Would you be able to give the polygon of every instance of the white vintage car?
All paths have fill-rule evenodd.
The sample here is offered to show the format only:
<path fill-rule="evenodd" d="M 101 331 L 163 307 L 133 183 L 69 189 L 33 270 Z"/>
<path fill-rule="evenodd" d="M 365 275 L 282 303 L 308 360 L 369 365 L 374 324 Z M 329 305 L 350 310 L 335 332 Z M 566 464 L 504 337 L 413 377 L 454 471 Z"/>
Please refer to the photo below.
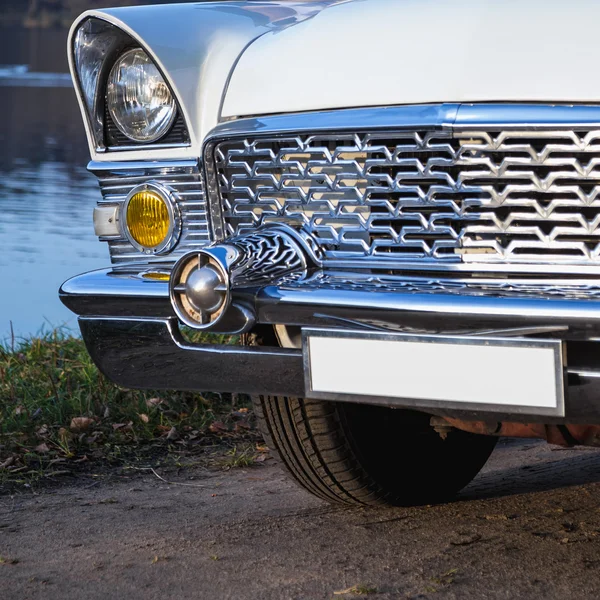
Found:
<path fill-rule="evenodd" d="M 500 436 L 537 437 L 559 444 L 600 444 L 600 96 L 594 58 L 600 54 L 598 1 L 505 0 L 497 3 L 474 0 L 327 0 L 312 2 L 206 2 L 86 12 L 72 26 L 68 53 L 91 152 L 90 170 L 98 177 L 102 194 L 94 211 L 95 232 L 110 248 L 111 267 L 72 278 L 61 287 L 61 298 L 79 317 L 82 334 L 96 365 L 112 380 L 125 387 L 234 392 L 252 394 L 264 436 L 294 478 L 309 491 L 333 502 L 409 504 L 442 500 L 457 492 L 479 472 Z M 242 345 L 197 344 L 186 332 L 241 334 Z"/>

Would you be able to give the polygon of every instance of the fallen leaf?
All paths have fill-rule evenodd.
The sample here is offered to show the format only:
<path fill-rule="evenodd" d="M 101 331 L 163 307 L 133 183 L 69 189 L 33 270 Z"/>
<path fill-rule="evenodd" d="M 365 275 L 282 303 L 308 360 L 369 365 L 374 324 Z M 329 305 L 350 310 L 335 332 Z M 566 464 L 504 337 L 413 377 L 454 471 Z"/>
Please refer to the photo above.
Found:
<path fill-rule="evenodd" d="M 9 467 L 14 464 L 15 460 L 15 458 L 16 457 L 12 456 L 7 459 L 4 462 L 0 463 L 0 469 L 5 469 Z"/>
<path fill-rule="evenodd" d="M 172 440 L 177 440 L 179 437 L 178 431 L 177 431 L 176 427 L 172 427 L 167 435 L 167 440 L 174 441 Z"/>
<path fill-rule="evenodd" d="M 161 398 L 155 397 L 156 398 L 151 398 L 146 400 L 146 405 L 149 407 L 156 407 L 158 406 L 164 402 Z"/>
<path fill-rule="evenodd" d="M 14 410 L 14 414 L 18 416 L 27 412 L 25 407 L 22 405 L 17 405 Z"/>
<path fill-rule="evenodd" d="M 47 424 L 43 424 L 36 432 L 36 436 L 42 438 L 48 435 L 49 429 Z"/>
<path fill-rule="evenodd" d="M 248 417 L 248 409 L 246 408 L 242 408 L 231 412 L 231 416 L 235 419 L 247 419 Z"/>
<path fill-rule="evenodd" d="M 41 443 L 33 450 L 38 453 L 46 453 L 50 451 L 50 450 L 46 443 Z"/>
<path fill-rule="evenodd" d="M 209 431 L 212 433 L 219 434 L 226 433 L 227 431 L 227 427 L 220 421 L 214 421 L 209 427 Z"/>
<path fill-rule="evenodd" d="M 101 436 L 101 434 L 99 433 L 94 433 L 94 434 L 87 437 L 86 442 L 89 445 L 95 444 Z"/>
<path fill-rule="evenodd" d="M 133 422 L 131 421 L 127 423 L 113 423 L 112 426 L 113 430 L 115 431 L 119 430 L 126 431 L 132 430 L 133 426 Z"/>
<path fill-rule="evenodd" d="M 93 424 L 94 420 L 88 417 L 75 417 L 71 420 L 70 427 L 71 431 L 78 433 L 87 431 Z"/>

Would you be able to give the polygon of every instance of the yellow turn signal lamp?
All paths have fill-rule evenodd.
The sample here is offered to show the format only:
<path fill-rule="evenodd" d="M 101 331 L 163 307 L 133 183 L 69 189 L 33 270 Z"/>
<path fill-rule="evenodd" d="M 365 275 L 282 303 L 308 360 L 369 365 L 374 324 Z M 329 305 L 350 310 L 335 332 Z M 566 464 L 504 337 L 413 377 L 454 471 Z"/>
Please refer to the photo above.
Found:
<path fill-rule="evenodd" d="M 124 216 L 122 220 L 124 227 L 124 233 L 135 248 L 146 254 L 162 254 L 171 250 L 176 244 L 180 235 L 181 223 L 176 202 L 171 191 L 163 185 L 152 182 L 138 186 L 131 191 L 127 198 L 123 207 Z"/>

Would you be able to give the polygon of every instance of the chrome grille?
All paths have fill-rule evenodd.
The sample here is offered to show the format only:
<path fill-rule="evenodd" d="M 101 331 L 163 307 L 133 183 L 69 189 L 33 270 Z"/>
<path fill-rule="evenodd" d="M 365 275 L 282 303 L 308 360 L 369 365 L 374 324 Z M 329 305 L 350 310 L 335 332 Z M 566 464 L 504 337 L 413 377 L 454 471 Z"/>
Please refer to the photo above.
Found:
<path fill-rule="evenodd" d="M 182 219 L 182 233 L 180 241 L 172 252 L 163 256 L 148 257 L 135 249 L 125 237 L 105 238 L 108 243 L 112 262 L 118 264 L 137 261 L 150 262 L 174 261 L 180 256 L 191 250 L 205 246 L 209 241 L 209 231 L 203 182 L 197 164 L 186 162 L 182 163 L 168 164 L 148 164 L 141 166 L 125 163 L 104 165 L 96 163 L 90 169 L 98 178 L 102 193 L 101 205 L 121 205 L 134 187 L 149 181 L 158 181 L 174 189 Z"/>
<path fill-rule="evenodd" d="M 560 270 L 563 266 L 600 267 L 600 129 L 579 130 L 549 127 L 497 130 L 462 130 L 449 128 L 432 131 L 383 131 L 362 133 L 278 135 L 238 138 L 215 143 L 213 152 L 216 180 L 221 199 L 222 223 L 228 236 L 243 233 L 269 222 L 283 222 L 306 229 L 323 246 L 326 263 L 358 262 L 365 265 L 449 267 L 458 263 L 474 270 L 490 264 L 496 267 L 538 265 Z"/>

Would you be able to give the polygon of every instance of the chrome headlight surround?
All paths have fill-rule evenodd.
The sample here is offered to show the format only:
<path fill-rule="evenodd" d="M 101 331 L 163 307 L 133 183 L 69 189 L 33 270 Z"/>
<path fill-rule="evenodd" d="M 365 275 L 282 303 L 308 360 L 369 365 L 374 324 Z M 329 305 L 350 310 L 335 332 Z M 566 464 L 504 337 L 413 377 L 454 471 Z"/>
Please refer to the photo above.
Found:
<path fill-rule="evenodd" d="M 120 48 L 130 42 L 130 37 L 113 25 L 103 20 L 95 18 L 89 18 L 80 23 L 73 35 L 69 55 L 72 65 L 72 73 L 76 90 L 84 109 L 85 116 L 89 124 L 95 147 L 101 151 L 105 149 L 104 138 L 103 97 L 102 88 L 106 73 L 106 65 Z"/>
<path fill-rule="evenodd" d="M 150 51 L 145 46 L 142 40 L 137 39 L 102 16 L 87 16 L 74 25 L 70 35 L 69 60 L 76 91 L 82 110 L 90 143 L 96 152 L 117 151 L 129 151 L 164 148 L 190 147 L 189 130 L 174 89 Z M 148 56 L 172 96 L 175 108 L 173 118 L 162 134 L 146 141 L 138 141 L 124 134 L 109 113 L 106 102 L 108 77 L 116 62 L 125 54 L 134 49 L 140 49 Z"/>
<path fill-rule="evenodd" d="M 181 214 L 176 199 L 175 192 L 166 186 L 158 182 L 151 181 L 135 187 L 130 191 L 120 210 L 120 220 L 122 234 L 132 245 L 136 249 L 146 255 L 161 255 L 169 253 L 177 244 L 180 238 L 182 229 L 182 221 Z M 127 223 L 127 213 L 129 205 L 133 197 L 137 194 L 146 191 L 155 192 L 163 201 L 167 209 L 169 220 L 169 226 L 167 234 L 161 243 L 153 247 L 143 246 L 134 238 L 129 230 Z"/>

